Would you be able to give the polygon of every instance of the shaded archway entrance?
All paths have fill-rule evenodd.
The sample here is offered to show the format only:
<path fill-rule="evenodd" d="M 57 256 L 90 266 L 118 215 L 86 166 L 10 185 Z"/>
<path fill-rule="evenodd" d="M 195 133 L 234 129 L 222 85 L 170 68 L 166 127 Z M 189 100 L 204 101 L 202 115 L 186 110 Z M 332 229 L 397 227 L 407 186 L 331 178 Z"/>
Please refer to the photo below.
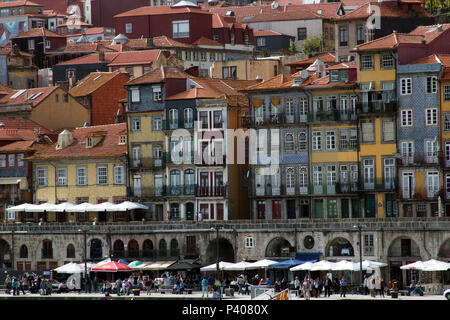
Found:
<path fill-rule="evenodd" d="M 228 240 L 223 238 L 219 238 L 218 247 L 219 245 L 219 261 L 234 262 L 235 262 L 235 258 L 233 246 L 231 244 Z M 215 263 L 217 258 L 217 244 L 216 239 L 210 240 L 207 249 L 206 259 L 206 263 L 209 264 Z"/>
<path fill-rule="evenodd" d="M 414 272 L 410 272 L 405 270 L 400 269 L 401 266 L 419 260 L 423 260 L 420 255 L 420 251 L 419 247 L 416 242 L 408 237 L 400 237 L 392 241 L 388 249 L 389 273 L 389 281 L 398 281 L 398 285 L 401 289 L 406 287 L 410 282 L 412 276 L 415 276 Z"/>
<path fill-rule="evenodd" d="M 281 257 L 285 258 L 290 257 L 290 256 L 295 254 L 295 248 L 291 246 L 290 242 L 285 239 L 281 237 L 277 237 L 277 238 L 272 239 L 268 244 L 265 251 L 265 256 L 268 258 L 277 258 Z"/>
<path fill-rule="evenodd" d="M 2 267 L 5 263 L 6 267 L 11 268 L 11 261 L 10 246 L 5 240 L 1 239 L 0 242 L 0 267 Z"/>
<path fill-rule="evenodd" d="M 441 246 L 438 253 L 438 258 L 441 259 L 446 260 L 450 260 L 450 239 L 447 239 Z"/>
<path fill-rule="evenodd" d="M 101 259 L 103 258 L 102 247 L 102 241 L 99 239 L 95 238 L 90 241 L 90 258 L 94 260 Z"/>
<path fill-rule="evenodd" d="M 325 249 L 325 255 L 329 257 L 344 257 L 348 256 L 353 257 L 354 255 L 354 249 L 350 242 L 346 239 L 342 237 L 337 237 L 330 242 Z"/>

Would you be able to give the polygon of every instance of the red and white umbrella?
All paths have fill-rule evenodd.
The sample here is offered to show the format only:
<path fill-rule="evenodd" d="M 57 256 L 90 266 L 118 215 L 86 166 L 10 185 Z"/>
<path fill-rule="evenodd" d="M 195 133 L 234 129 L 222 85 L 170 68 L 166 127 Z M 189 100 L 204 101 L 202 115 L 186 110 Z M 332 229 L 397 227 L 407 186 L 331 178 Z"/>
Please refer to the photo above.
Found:
<path fill-rule="evenodd" d="M 128 271 L 132 271 L 132 269 L 126 265 L 115 261 L 111 261 L 106 263 L 92 268 L 91 271 L 109 272 Z"/>

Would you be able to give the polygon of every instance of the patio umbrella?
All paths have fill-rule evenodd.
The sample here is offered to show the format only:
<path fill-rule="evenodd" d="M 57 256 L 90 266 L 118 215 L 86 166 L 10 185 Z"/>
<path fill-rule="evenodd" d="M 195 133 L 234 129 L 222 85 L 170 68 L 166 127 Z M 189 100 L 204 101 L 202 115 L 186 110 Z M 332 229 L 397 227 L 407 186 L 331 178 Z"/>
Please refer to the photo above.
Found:
<path fill-rule="evenodd" d="M 176 262 L 174 261 L 161 261 L 157 262 L 149 263 L 143 266 L 140 270 L 165 270 L 170 266 Z"/>
<path fill-rule="evenodd" d="M 416 261 L 416 262 L 401 266 L 400 269 L 403 270 L 422 270 L 424 266 L 422 261 Z"/>
<path fill-rule="evenodd" d="M 314 263 L 310 262 L 305 262 L 305 263 L 298 265 L 289 269 L 289 271 L 301 271 L 310 270 Z"/>
<path fill-rule="evenodd" d="M 450 263 L 447 263 L 445 262 L 432 259 L 424 262 L 423 263 L 423 267 L 422 271 L 445 271 L 449 269 L 450 269 Z"/>
<path fill-rule="evenodd" d="M 125 201 L 119 204 L 116 204 L 112 206 L 106 208 L 106 211 L 125 211 L 139 209 L 149 209 L 148 206 L 143 205 L 139 203 L 127 201 Z"/>
<path fill-rule="evenodd" d="M 93 267 L 102 265 L 107 263 L 111 261 L 111 260 L 109 257 L 93 265 Z"/>
<path fill-rule="evenodd" d="M 114 204 L 110 202 L 102 202 L 104 203 L 96 204 L 92 205 L 87 208 L 86 211 L 91 212 L 95 212 L 106 211 L 106 209 L 114 206 L 116 204 Z"/>
<path fill-rule="evenodd" d="M 22 204 L 5 209 L 10 212 L 25 211 L 26 207 L 27 209 L 28 207 L 33 205 L 34 204 L 24 203 Z"/>
<path fill-rule="evenodd" d="M 312 264 L 310 271 L 325 271 L 332 270 L 332 268 L 335 263 L 326 260 L 322 260 Z"/>
<path fill-rule="evenodd" d="M 71 203 L 67 202 L 62 202 L 64 203 L 60 203 L 53 206 L 52 211 L 55 212 L 62 212 L 66 211 L 70 208 L 74 207 L 75 205 Z"/>
<path fill-rule="evenodd" d="M 137 260 L 134 261 L 128 264 L 128 268 L 129 267 L 133 269 L 143 264 L 143 261 Z"/>
<path fill-rule="evenodd" d="M 217 269 L 217 264 L 216 263 L 200 268 L 200 271 L 204 272 L 211 271 L 216 271 Z M 235 264 L 233 263 L 221 261 L 219 263 L 219 270 L 224 270 L 225 267 L 230 266 Z"/>
<path fill-rule="evenodd" d="M 168 270 L 186 270 L 188 271 L 201 268 L 201 265 L 196 263 L 192 263 L 188 261 L 182 261 L 180 260 L 166 268 Z"/>
<path fill-rule="evenodd" d="M 77 204 L 79 205 L 75 205 L 72 207 L 65 210 L 68 212 L 86 212 L 89 207 L 93 206 L 93 204 L 85 202 L 86 203 Z"/>
<path fill-rule="evenodd" d="M 123 264 L 128 265 L 129 264 L 128 261 L 127 261 L 123 259 L 119 259 L 118 262 Z"/>
<path fill-rule="evenodd" d="M 84 273 L 84 265 L 83 268 L 80 264 L 71 262 L 69 263 L 54 269 L 52 270 L 59 273 L 71 273 L 69 274 L 78 273 Z"/>
<path fill-rule="evenodd" d="M 269 265 L 269 268 L 289 268 L 303 263 L 306 261 L 303 261 L 295 259 L 292 259 L 283 261 L 273 264 Z"/>
<path fill-rule="evenodd" d="M 333 264 L 331 268 L 331 270 L 336 271 L 359 271 L 360 269 L 360 264 L 345 260 L 342 260 L 338 262 Z"/>
<path fill-rule="evenodd" d="M 47 203 L 43 203 L 38 205 L 32 204 L 25 208 L 25 212 L 40 212 L 51 211 L 53 210 L 55 206 L 54 204 Z"/>
<path fill-rule="evenodd" d="M 132 269 L 126 265 L 115 261 L 110 261 L 108 263 L 93 267 L 91 270 L 93 271 L 102 272 L 109 272 L 128 271 L 132 271 Z"/>
<path fill-rule="evenodd" d="M 380 262 L 368 260 L 363 260 L 362 263 L 363 270 L 367 270 L 367 268 L 372 268 L 372 269 L 376 268 L 385 267 L 387 266 L 387 263 Z"/>
<path fill-rule="evenodd" d="M 248 265 L 252 263 L 250 263 L 245 261 L 241 261 L 241 262 L 233 264 L 234 265 L 225 266 L 224 269 L 226 271 L 241 271 L 245 270 Z"/>
<path fill-rule="evenodd" d="M 267 259 L 263 259 L 249 264 L 245 266 L 245 270 L 261 269 L 268 268 L 269 265 L 277 263 L 277 261 Z"/>

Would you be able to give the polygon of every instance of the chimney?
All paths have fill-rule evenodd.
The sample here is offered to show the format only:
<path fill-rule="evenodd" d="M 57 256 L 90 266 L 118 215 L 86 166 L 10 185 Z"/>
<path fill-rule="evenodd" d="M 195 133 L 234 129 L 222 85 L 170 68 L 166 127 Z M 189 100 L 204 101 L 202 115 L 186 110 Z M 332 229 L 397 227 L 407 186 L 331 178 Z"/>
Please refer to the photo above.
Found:
<path fill-rule="evenodd" d="M 56 150 L 60 150 L 72 144 L 73 142 L 73 136 L 71 132 L 69 130 L 65 129 L 58 135 L 58 141 L 57 143 Z"/>
<path fill-rule="evenodd" d="M 154 46 L 153 41 L 153 37 L 149 37 L 148 39 L 147 37 L 147 47 L 152 47 Z"/>
<path fill-rule="evenodd" d="M 99 54 L 99 60 L 100 62 L 104 62 L 105 60 L 105 53 L 102 51 L 100 51 Z"/>

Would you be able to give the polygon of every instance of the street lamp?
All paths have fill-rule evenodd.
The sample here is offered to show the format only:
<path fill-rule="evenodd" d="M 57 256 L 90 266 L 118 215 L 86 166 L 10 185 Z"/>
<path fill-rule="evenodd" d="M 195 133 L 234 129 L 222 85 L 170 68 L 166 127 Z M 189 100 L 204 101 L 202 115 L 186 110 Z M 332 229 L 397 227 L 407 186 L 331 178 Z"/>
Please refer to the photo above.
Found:
<path fill-rule="evenodd" d="M 84 234 L 84 261 L 85 269 L 84 276 L 85 290 L 86 294 L 88 292 L 87 281 L 87 230 L 83 230 L 79 229 L 78 232 L 83 232 Z"/>
<path fill-rule="evenodd" d="M 362 269 L 362 228 L 366 228 L 368 226 L 364 225 L 353 225 L 353 228 L 357 228 L 359 233 L 359 248 L 360 266 L 360 274 L 361 288 L 365 287 L 364 286 L 363 282 Z"/>

